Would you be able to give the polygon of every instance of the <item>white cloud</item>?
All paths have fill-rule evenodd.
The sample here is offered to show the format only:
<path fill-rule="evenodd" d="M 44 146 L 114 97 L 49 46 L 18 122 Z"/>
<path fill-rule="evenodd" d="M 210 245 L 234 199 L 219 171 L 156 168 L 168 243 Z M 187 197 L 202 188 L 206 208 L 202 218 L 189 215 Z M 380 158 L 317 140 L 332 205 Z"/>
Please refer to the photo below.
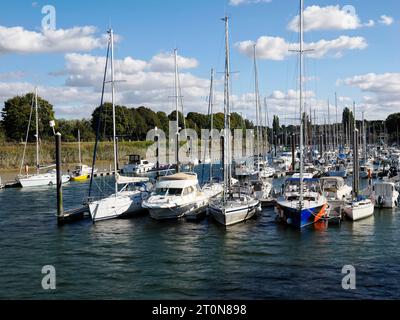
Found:
<path fill-rule="evenodd" d="M 366 40 L 362 37 L 356 37 L 340 36 L 339 38 L 332 40 L 320 40 L 316 42 L 305 44 L 305 49 L 312 49 L 313 51 L 308 53 L 308 57 L 315 58 L 321 58 L 326 56 L 341 57 L 345 50 L 361 50 L 366 48 L 367 46 Z M 298 43 L 288 43 L 282 38 L 278 37 L 262 36 L 256 42 L 257 54 L 260 59 L 279 60 L 283 60 L 294 53 L 289 51 L 298 49 Z M 239 52 L 252 58 L 254 42 L 249 40 L 236 43 L 235 46 Z"/>
<path fill-rule="evenodd" d="M 375 24 L 373 20 L 371 20 L 367 23 L 363 24 L 352 6 L 352 10 L 344 10 L 351 7 L 346 7 L 340 8 L 340 5 L 322 7 L 315 5 L 307 7 L 304 11 L 304 31 L 321 30 L 352 30 L 360 28 L 364 26 L 370 27 Z M 288 29 L 294 31 L 298 32 L 299 28 L 299 16 L 294 17 L 288 25 Z"/>
<path fill-rule="evenodd" d="M 161 53 L 154 56 L 149 63 L 149 69 L 153 71 L 160 72 L 173 71 L 175 67 L 174 58 L 171 54 L 167 53 Z M 178 55 L 178 64 L 180 70 L 187 69 L 197 68 L 199 64 L 197 60 L 193 58 L 186 58 Z"/>
<path fill-rule="evenodd" d="M 269 3 L 273 0 L 230 0 L 229 3 L 229 5 L 233 6 L 237 6 L 245 4 L 250 4 L 265 3 Z"/>
<path fill-rule="evenodd" d="M 0 53 L 23 53 L 25 54 L 34 53 L 53 52 L 90 51 L 96 48 L 104 47 L 107 42 L 105 34 L 99 37 L 95 35 L 96 31 L 96 28 L 92 26 L 74 27 L 69 29 L 45 30 L 39 32 L 27 30 L 20 26 L 14 27 L 8 27 L 0 26 Z"/>
<path fill-rule="evenodd" d="M 369 114 L 373 118 L 381 119 L 392 113 L 399 112 L 400 108 L 400 73 L 388 73 L 380 74 L 371 73 L 363 75 L 359 75 L 338 81 L 338 85 L 345 85 L 358 88 L 365 94 L 362 103 L 360 107 Z"/>
<path fill-rule="evenodd" d="M 394 21 L 393 17 L 388 16 L 386 15 L 382 15 L 380 18 L 379 23 L 386 25 L 388 25 L 388 26 L 394 23 Z"/>

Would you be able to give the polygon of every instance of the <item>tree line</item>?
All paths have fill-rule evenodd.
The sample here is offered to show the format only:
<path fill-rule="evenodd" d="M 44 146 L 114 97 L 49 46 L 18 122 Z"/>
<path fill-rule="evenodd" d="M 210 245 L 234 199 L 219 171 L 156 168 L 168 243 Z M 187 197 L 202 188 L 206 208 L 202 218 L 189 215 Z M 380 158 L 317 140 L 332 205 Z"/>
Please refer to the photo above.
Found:
<path fill-rule="evenodd" d="M 144 106 L 133 108 L 121 105 L 116 105 L 116 127 L 117 135 L 123 140 L 144 141 L 148 131 L 156 127 L 168 134 L 169 121 L 176 121 L 177 117 L 175 110 L 169 114 L 162 111 L 156 112 Z M 29 93 L 23 96 L 16 96 L 6 101 L 2 110 L 2 119 L 0 123 L 0 141 L 19 142 L 25 141 L 29 121 L 31 121 L 30 130 L 28 134 L 28 141 L 34 141 L 36 128 L 35 115 L 33 108 L 34 94 Z M 100 141 L 110 140 L 112 136 L 112 103 L 104 103 L 103 106 L 99 106 L 93 111 L 90 119 L 72 120 L 56 119 L 56 130 L 62 133 L 64 142 L 73 142 L 77 140 L 77 134 L 79 129 L 82 141 L 94 141 L 98 130 Z M 365 121 L 370 133 L 374 131 L 377 136 L 386 135 L 389 143 L 400 142 L 400 112 L 388 116 L 385 121 Z M 55 120 L 55 114 L 51 103 L 38 96 L 39 134 L 42 140 L 50 140 L 53 134 L 49 124 L 50 120 Z M 200 137 L 201 129 L 210 128 L 211 116 L 195 112 L 190 112 L 185 116 L 178 111 L 178 119 L 180 128 L 191 128 L 196 130 Z M 281 125 L 278 116 L 273 115 L 272 128 L 266 128 L 271 143 L 277 139 L 283 140 L 283 135 L 290 135 L 299 131 L 299 127 L 292 125 Z M 255 129 L 254 124 L 237 113 L 231 113 L 231 129 Z M 347 135 L 349 128 L 348 124 L 354 121 L 354 116 L 350 108 L 344 108 L 342 116 L 342 122 L 343 134 Z M 224 128 L 224 113 L 215 113 L 213 117 L 214 128 L 220 130 Z M 312 123 L 312 117 L 304 115 L 304 123 Z M 361 125 L 361 121 L 357 121 L 357 127 Z"/>
<path fill-rule="evenodd" d="M 107 102 L 95 108 L 90 119 L 73 120 L 55 119 L 53 104 L 38 96 L 39 135 L 42 140 L 49 140 L 54 135 L 49 125 L 50 120 L 56 120 L 56 130 L 62 133 L 63 141 L 72 142 L 77 141 L 78 129 L 82 141 L 94 141 L 98 131 L 100 140 L 104 141 L 112 139 L 112 104 Z M 168 134 L 169 121 L 176 121 L 177 117 L 175 110 L 169 114 L 162 111 L 156 112 L 144 106 L 133 108 L 117 104 L 115 108 L 116 124 L 116 131 L 119 139 L 126 140 L 142 141 L 146 139 L 147 132 L 156 127 Z M 0 141 L 23 142 L 26 138 L 28 125 L 30 120 L 30 129 L 28 135 L 28 142 L 34 142 L 36 127 L 34 104 L 34 94 L 29 93 L 23 96 L 17 96 L 5 101 L 2 111 L 2 119 L 0 123 Z M 194 128 L 200 136 L 202 129 L 210 128 L 211 116 L 195 112 L 190 112 L 185 116 L 178 111 L 178 119 L 180 128 Z M 254 124 L 237 113 L 231 113 L 231 129 L 254 129 Z M 224 127 L 224 113 L 217 113 L 213 115 L 214 128 L 220 130 Z"/>

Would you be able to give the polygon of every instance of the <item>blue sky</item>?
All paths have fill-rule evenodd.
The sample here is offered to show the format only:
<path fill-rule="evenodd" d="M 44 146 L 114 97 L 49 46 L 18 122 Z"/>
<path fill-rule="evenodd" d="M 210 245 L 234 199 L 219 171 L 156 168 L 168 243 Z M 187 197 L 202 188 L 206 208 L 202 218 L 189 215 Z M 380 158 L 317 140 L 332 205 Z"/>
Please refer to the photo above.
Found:
<path fill-rule="evenodd" d="M 230 17 L 231 67 L 235 73 L 233 83 L 233 109 L 252 119 L 255 113 L 254 106 L 253 62 L 248 55 L 253 42 L 257 42 L 257 48 L 261 95 L 267 97 L 269 112 L 291 122 L 298 109 L 296 102 L 298 81 L 297 58 L 287 52 L 297 43 L 298 33 L 293 28 L 299 9 L 299 0 L 209 0 L 83 1 L 31 1 L 17 0 L 3 5 L 0 18 L 0 103 L 16 94 L 24 94 L 38 85 L 40 94 L 54 105 L 57 117 L 72 118 L 89 117 L 94 107 L 98 104 L 105 50 L 104 34 L 110 23 L 118 36 L 115 53 L 118 76 L 126 81 L 118 90 L 118 103 L 134 107 L 144 104 L 156 110 L 172 112 L 172 52 L 175 47 L 179 49 L 182 93 L 185 112 L 206 110 L 206 101 L 210 68 L 214 67 L 218 72 L 223 71 L 224 53 L 224 26 L 220 18 L 226 14 Z M 335 90 L 339 97 L 339 108 L 357 101 L 357 111 L 366 111 L 366 117 L 383 119 L 390 113 L 400 111 L 400 29 L 399 2 L 395 0 L 370 1 L 360 0 L 333 1 L 325 0 L 305 0 L 305 21 L 306 25 L 305 40 L 315 50 L 306 60 L 306 75 L 307 105 L 317 112 L 319 121 L 323 121 L 328 98 L 333 103 Z M 52 5 L 56 10 L 56 29 L 52 34 L 42 30 L 43 5 Z M 218 82 L 216 95 L 217 101 L 216 109 L 221 110 L 222 85 Z"/>

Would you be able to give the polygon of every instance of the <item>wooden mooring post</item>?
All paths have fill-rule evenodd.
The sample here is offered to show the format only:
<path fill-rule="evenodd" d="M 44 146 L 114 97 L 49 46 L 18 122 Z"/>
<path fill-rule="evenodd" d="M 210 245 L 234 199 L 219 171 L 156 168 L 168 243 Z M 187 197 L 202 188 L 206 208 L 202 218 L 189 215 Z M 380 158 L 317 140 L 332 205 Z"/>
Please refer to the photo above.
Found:
<path fill-rule="evenodd" d="M 60 132 L 55 134 L 56 156 L 56 182 L 57 204 L 57 222 L 59 226 L 63 225 L 67 223 L 83 219 L 85 214 L 88 210 L 87 206 L 86 206 L 68 211 L 64 211 L 63 205 L 62 182 L 62 173 L 61 150 L 61 136 Z"/>

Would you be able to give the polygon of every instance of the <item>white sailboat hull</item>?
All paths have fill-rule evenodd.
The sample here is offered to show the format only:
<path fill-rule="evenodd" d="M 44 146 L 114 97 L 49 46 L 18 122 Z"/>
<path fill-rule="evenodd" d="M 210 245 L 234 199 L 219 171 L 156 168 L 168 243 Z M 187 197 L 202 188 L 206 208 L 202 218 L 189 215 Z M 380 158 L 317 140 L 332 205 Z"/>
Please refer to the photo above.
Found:
<path fill-rule="evenodd" d="M 57 181 L 57 177 L 56 174 L 50 173 L 47 173 L 43 174 L 33 175 L 31 176 L 18 178 L 18 180 L 22 186 L 22 187 L 26 188 L 27 187 L 32 187 L 49 186 L 56 185 Z M 70 180 L 70 176 L 68 175 L 62 175 L 62 183 L 66 183 Z"/>
<path fill-rule="evenodd" d="M 260 206 L 260 201 L 250 198 L 244 201 L 237 199 L 228 200 L 225 206 L 222 201 L 210 204 L 209 211 L 215 220 L 223 225 L 228 226 L 236 224 L 252 218 L 255 214 L 257 210 Z"/>
<path fill-rule="evenodd" d="M 143 210 L 141 205 L 142 203 L 142 198 L 146 196 L 146 194 L 142 192 L 138 191 L 122 191 L 116 195 L 114 194 L 106 198 L 93 202 L 89 204 L 90 215 L 91 215 L 93 221 L 99 221 L 112 219 L 120 217 L 124 215 L 139 212 Z"/>
<path fill-rule="evenodd" d="M 344 212 L 346 213 L 347 217 L 353 221 L 355 221 L 363 219 L 372 216 L 374 212 L 374 204 L 369 200 L 363 200 L 365 201 L 354 202 L 350 205 L 349 205 L 344 208 Z"/>

